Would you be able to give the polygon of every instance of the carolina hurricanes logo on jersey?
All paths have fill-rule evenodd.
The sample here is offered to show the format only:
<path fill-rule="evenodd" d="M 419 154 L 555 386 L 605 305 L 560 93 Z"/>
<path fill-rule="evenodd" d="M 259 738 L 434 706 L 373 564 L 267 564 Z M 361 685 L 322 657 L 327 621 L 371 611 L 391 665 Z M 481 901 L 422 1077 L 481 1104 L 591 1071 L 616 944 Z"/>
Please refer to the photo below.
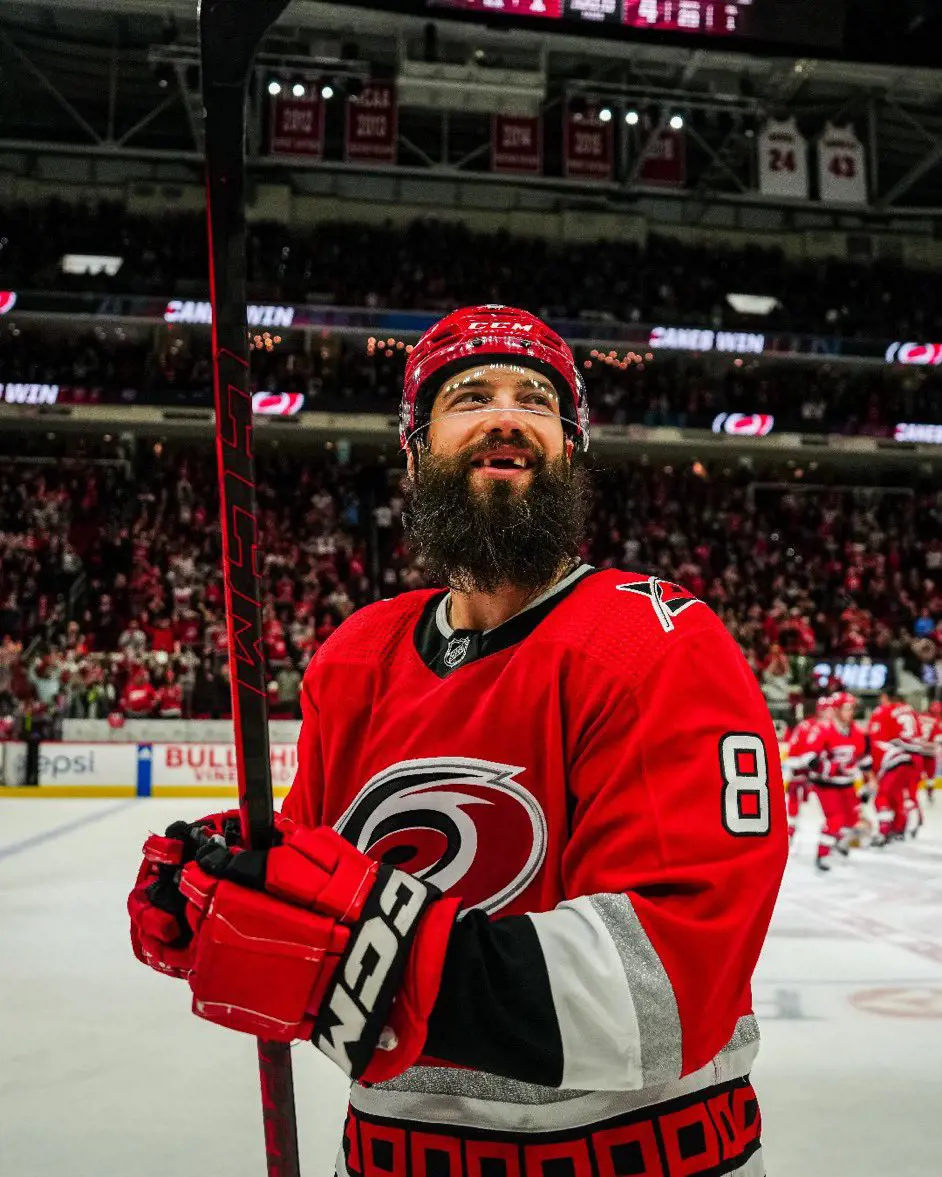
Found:
<path fill-rule="evenodd" d="M 460 894 L 465 904 L 493 914 L 521 894 L 532 881 L 545 860 L 548 824 L 536 798 L 515 779 L 521 767 L 462 757 L 437 757 L 405 761 L 392 765 L 369 780 L 334 827 L 354 845 L 374 858 L 405 870 L 444 891 Z"/>
<path fill-rule="evenodd" d="M 661 625 L 665 632 L 671 632 L 675 629 L 674 618 L 689 607 L 703 602 L 682 586 L 651 576 L 647 580 L 617 585 L 617 590 L 631 593 L 648 598 Z"/>

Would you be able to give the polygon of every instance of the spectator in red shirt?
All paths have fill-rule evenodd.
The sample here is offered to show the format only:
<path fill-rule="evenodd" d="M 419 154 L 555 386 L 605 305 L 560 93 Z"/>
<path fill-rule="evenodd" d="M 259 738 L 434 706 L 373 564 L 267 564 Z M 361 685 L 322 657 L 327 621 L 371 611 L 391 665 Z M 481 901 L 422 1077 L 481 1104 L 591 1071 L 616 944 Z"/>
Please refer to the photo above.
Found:
<path fill-rule="evenodd" d="M 176 640 L 183 646 L 192 647 L 198 644 L 200 640 L 202 627 L 199 615 L 194 609 L 188 608 L 181 611 L 174 625 L 174 632 Z"/>
<path fill-rule="evenodd" d="M 122 695 L 121 703 L 122 709 L 127 718 L 149 718 L 153 713 L 157 700 L 157 694 L 152 684 L 147 669 L 139 666 L 134 672 Z"/>
<path fill-rule="evenodd" d="M 162 718 L 180 718 L 183 713 L 183 692 L 181 684 L 177 682 L 173 671 L 168 668 L 163 676 L 163 680 L 157 692 L 156 699 L 157 714 Z"/>

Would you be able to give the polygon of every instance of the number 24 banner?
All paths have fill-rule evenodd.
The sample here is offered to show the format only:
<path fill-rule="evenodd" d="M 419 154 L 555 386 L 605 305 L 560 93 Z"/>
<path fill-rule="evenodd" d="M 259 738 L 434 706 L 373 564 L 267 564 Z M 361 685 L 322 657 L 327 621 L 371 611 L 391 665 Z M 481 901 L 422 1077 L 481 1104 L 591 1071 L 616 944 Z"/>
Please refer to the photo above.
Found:
<path fill-rule="evenodd" d="M 762 195 L 807 200 L 809 196 L 808 144 L 792 118 L 784 121 L 768 121 L 762 129 L 757 140 L 759 188 Z"/>

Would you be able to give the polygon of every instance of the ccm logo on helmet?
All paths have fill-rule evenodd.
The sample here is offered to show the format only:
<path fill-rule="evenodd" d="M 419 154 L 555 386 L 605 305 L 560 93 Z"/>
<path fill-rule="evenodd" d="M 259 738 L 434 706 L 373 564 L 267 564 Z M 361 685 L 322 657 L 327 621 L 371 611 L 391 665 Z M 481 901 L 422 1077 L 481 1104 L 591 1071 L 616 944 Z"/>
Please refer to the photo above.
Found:
<path fill-rule="evenodd" d="M 492 333 L 507 331 L 515 331 L 528 332 L 532 330 L 533 324 L 516 321 L 491 319 L 484 321 L 473 321 L 467 324 L 469 330 L 488 330 Z"/>
<path fill-rule="evenodd" d="M 426 907 L 439 892 L 404 872 L 382 867 L 387 879 L 375 886 L 364 908 L 364 915 L 337 969 L 333 982 L 333 990 L 323 1007 L 313 1037 L 314 1044 L 349 1075 L 356 1078 L 369 1063 L 402 972 L 417 924 Z"/>

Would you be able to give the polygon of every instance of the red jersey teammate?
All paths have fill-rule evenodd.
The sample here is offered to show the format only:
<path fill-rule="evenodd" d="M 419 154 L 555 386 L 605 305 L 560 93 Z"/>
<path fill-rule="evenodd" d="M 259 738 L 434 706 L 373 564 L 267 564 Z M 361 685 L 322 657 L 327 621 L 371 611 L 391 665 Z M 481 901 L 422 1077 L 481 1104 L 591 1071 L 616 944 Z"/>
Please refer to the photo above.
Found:
<path fill-rule="evenodd" d="M 928 799 L 932 801 L 934 793 L 935 782 L 940 773 L 940 756 L 942 756 L 942 701 L 934 700 L 929 705 L 927 712 L 918 714 L 918 728 L 920 736 L 929 748 L 923 759 L 923 769 Z"/>
<path fill-rule="evenodd" d="M 573 459 L 588 443 L 584 387 L 568 346 L 537 318 L 513 308 L 481 307 L 450 314 L 421 338 L 407 365 L 400 434 L 410 473 L 409 536 L 431 575 L 450 587 L 410 592 L 355 612 L 317 651 L 305 675 L 298 775 L 278 822 L 281 843 L 266 855 L 239 850 L 237 825 L 221 814 L 148 841 L 139 881 L 129 900 L 135 951 L 154 968 L 188 978 L 197 1015 L 281 1041 L 306 1037 L 355 1079 L 337 1172 L 343 1175 L 544 1177 L 550 1173 L 761 1176 L 760 1119 L 749 1073 L 759 1044 L 749 987 L 786 862 L 787 838 L 777 743 L 765 702 L 739 649 L 711 610 L 681 587 L 650 575 L 589 567 L 576 555 L 586 527 L 587 476 Z"/>
<path fill-rule="evenodd" d="M 812 776 L 824 816 L 824 822 L 817 847 L 816 866 L 823 870 L 830 870 L 830 855 L 833 849 L 845 855 L 849 852 L 850 841 L 859 816 L 858 801 L 854 786 L 859 773 L 869 768 L 871 761 L 867 735 L 854 723 L 857 699 L 845 691 L 832 696 L 829 722 L 825 724 L 819 748 L 819 766 Z"/>
<path fill-rule="evenodd" d="M 910 814 L 918 805 L 917 796 L 922 770 L 922 758 L 927 749 L 920 736 L 917 716 L 912 706 L 883 692 L 880 704 L 870 715 L 869 732 L 878 787 L 876 805 L 882 842 L 902 839 L 905 835 Z"/>
<path fill-rule="evenodd" d="M 783 771 L 786 783 L 786 798 L 789 840 L 793 839 L 801 806 L 807 798 L 811 787 L 810 774 L 817 765 L 823 743 L 825 726 L 830 714 L 831 698 L 823 697 L 817 701 L 815 715 L 806 717 L 797 723 L 790 734 L 787 747 L 787 757 L 783 765 Z"/>

